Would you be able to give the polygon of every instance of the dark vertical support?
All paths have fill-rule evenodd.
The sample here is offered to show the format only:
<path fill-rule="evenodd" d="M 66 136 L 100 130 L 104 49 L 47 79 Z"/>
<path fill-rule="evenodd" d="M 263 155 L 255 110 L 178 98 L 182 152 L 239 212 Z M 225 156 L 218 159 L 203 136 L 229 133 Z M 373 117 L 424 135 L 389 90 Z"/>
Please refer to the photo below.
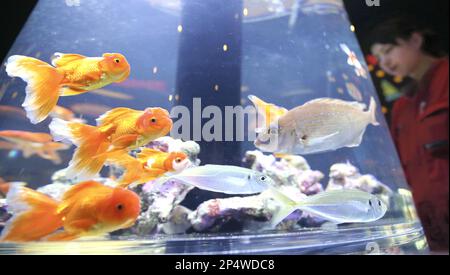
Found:
<path fill-rule="evenodd" d="M 203 164 L 211 163 L 240 165 L 240 142 L 225 142 L 225 106 L 240 106 L 241 66 L 241 40 L 242 0 L 182 0 L 182 18 L 181 23 L 183 27 L 180 38 L 177 77 L 176 90 L 179 97 L 177 104 L 187 106 L 191 111 L 191 137 L 201 137 L 201 130 L 203 126 L 210 118 L 202 119 L 201 128 L 192 128 L 195 113 L 193 109 L 193 98 L 201 98 L 202 110 L 195 110 L 200 113 L 205 107 L 211 105 L 219 107 L 222 112 L 222 141 L 197 141 L 201 147 L 200 158 Z M 224 52 L 224 44 L 228 46 Z"/>

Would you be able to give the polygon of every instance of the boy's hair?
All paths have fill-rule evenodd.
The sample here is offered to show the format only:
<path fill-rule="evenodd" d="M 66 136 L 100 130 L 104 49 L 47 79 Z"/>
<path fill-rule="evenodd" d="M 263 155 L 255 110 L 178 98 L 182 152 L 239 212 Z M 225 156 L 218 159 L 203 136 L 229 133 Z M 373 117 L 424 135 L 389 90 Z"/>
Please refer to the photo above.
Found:
<path fill-rule="evenodd" d="M 421 50 L 430 55 L 437 57 L 445 56 L 446 54 L 441 45 L 440 39 L 438 34 L 424 24 L 416 19 L 406 15 L 398 15 L 394 17 L 391 17 L 375 27 L 368 37 L 368 48 L 377 43 L 382 44 L 391 44 L 398 45 L 397 39 L 401 39 L 406 40 L 410 38 L 414 32 L 420 33 L 424 37 L 424 42 Z"/>

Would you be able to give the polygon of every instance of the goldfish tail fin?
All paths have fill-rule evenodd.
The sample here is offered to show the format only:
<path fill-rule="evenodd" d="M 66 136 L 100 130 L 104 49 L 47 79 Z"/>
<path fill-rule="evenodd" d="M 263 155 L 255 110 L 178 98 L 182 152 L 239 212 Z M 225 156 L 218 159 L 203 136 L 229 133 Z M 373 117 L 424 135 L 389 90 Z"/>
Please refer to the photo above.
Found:
<path fill-rule="evenodd" d="M 70 162 L 66 174 L 68 178 L 76 178 L 79 180 L 84 180 L 91 179 L 99 173 L 105 163 L 108 156 L 107 152 L 111 144 L 107 139 L 107 135 L 98 129 L 97 127 L 75 122 L 70 122 L 55 118 L 52 121 L 49 126 L 51 133 L 56 141 L 69 142 L 74 144 L 78 147 L 75 152 Z"/>
<path fill-rule="evenodd" d="M 119 178 L 117 182 L 117 186 L 124 188 L 128 187 L 131 184 L 139 180 L 142 176 L 144 172 L 141 163 L 137 160 L 129 155 L 124 149 L 119 151 L 108 154 L 108 158 L 107 160 L 110 165 L 121 167 L 124 171 L 120 178 Z"/>
<path fill-rule="evenodd" d="M 30 119 L 31 123 L 36 124 L 44 120 L 56 105 L 60 94 L 60 87 L 64 76 L 57 71 L 54 67 L 40 60 L 30 57 L 18 55 L 14 55 L 9 57 L 6 64 L 6 72 L 11 77 L 20 77 L 27 83 L 26 90 L 26 97 L 24 103 L 21 105 L 25 108 L 27 117 Z"/>
<path fill-rule="evenodd" d="M 57 213 L 58 202 L 46 195 L 25 187 L 23 184 L 13 184 L 10 188 L 7 195 L 7 200 L 8 210 L 13 213 L 12 218 L 8 220 L 1 234 L 0 241 L 8 241 L 21 242 L 38 240 L 52 233 L 61 227 L 62 227 L 62 219 Z"/>
<path fill-rule="evenodd" d="M 73 144 L 77 146 L 79 145 L 79 141 L 73 134 L 71 130 L 70 124 L 73 123 L 79 123 L 77 122 L 66 121 L 58 118 L 54 118 L 49 125 L 50 132 L 53 137 L 54 140 L 58 142 L 62 142 L 68 144 Z"/>
<path fill-rule="evenodd" d="M 370 122 L 372 125 L 376 126 L 380 125 L 376 118 L 376 111 L 377 105 L 375 99 L 372 97 L 371 96 L 369 108 Z"/>

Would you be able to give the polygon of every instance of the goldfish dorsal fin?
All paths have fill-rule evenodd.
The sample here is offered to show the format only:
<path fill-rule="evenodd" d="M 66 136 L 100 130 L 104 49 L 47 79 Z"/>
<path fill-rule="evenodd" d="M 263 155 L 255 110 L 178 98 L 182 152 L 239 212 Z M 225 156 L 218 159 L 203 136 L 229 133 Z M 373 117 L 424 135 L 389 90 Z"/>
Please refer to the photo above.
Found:
<path fill-rule="evenodd" d="M 77 184 L 73 186 L 68 190 L 64 193 L 62 200 L 57 209 L 57 213 L 59 214 L 63 214 L 65 212 L 70 209 L 71 205 L 73 205 L 73 200 L 75 196 L 76 195 L 80 192 L 87 189 L 88 188 L 108 188 L 102 184 L 98 182 L 92 181 L 86 181 Z"/>
<path fill-rule="evenodd" d="M 104 125 L 116 122 L 119 119 L 133 114 L 137 114 L 143 111 L 138 111 L 133 109 L 122 107 L 118 107 L 120 108 L 115 108 L 107 112 L 98 118 L 96 119 L 97 125 L 97 126 Z"/>
<path fill-rule="evenodd" d="M 56 67 L 59 67 L 64 66 L 73 61 L 81 59 L 86 58 L 85 56 L 77 54 L 66 54 L 57 52 L 53 54 L 53 55 L 51 58 L 51 64 Z"/>
<path fill-rule="evenodd" d="M 96 188 L 101 187 L 99 188 L 105 187 L 104 185 L 98 182 L 94 181 L 86 181 L 77 184 L 73 186 L 67 191 L 64 193 L 63 197 L 63 201 L 65 201 L 71 198 L 79 192 L 88 188 Z"/>
<path fill-rule="evenodd" d="M 167 154 L 167 153 L 158 150 L 147 148 L 143 148 L 140 153 L 137 154 L 137 158 L 140 160 L 144 159 L 146 160 L 150 158 L 153 158 Z"/>

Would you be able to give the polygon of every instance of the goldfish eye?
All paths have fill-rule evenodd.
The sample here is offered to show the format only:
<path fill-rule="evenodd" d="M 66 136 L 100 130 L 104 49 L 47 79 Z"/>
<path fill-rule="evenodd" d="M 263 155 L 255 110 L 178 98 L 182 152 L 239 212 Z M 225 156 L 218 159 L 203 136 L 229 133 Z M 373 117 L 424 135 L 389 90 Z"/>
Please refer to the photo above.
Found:
<path fill-rule="evenodd" d="M 156 121 L 156 118 L 151 118 L 151 120 L 149 120 L 153 123 L 156 123 L 157 119 Z"/>
<path fill-rule="evenodd" d="M 115 63 L 119 63 L 120 61 L 120 59 L 116 58 L 114 60 Z"/>
<path fill-rule="evenodd" d="M 370 199 L 369 202 L 369 206 L 372 206 L 372 203 Z"/>
<path fill-rule="evenodd" d="M 378 205 L 381 206 L 381 202 L 382 201 L 378 200 Z"/>
<path fill-rule="evenodd" d="M 181 158 L 177 158 L 174 160 L 178 163 L 182 162 L 181 161 Z"/>
<path fill-rule="evenodd" d="M 261 175 L 260 180 L 264 182 L 265 180 L 266 182 L 267 177 L 266 176 L 262 176 Z"/>
<path fill-rule="evenodd" d="M 122 204 L 118 204 L 116 207 L 116 209 L 120 211 L 123 210 L 124 206 Z"/>

